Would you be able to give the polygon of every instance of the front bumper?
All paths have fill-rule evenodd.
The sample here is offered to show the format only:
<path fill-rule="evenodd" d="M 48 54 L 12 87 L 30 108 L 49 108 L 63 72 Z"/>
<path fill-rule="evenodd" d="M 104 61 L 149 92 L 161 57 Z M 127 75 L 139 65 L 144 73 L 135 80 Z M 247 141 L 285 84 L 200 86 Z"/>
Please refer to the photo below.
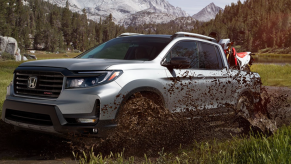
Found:
<path fill-rule="evenodd" d="M 101 137 L 107 136 L 110 131 L 117 125 L 114 121 L 110 120 L 98 120 L 96 124 L 92 125 L 87 125 L 76 123 L 71 123 L 69 120 L 73 118 L 94 118 L 98 117 L 93 111 L 91 115 L 86 114 L 68 115 L 62 114 L 60 110 L 57 106 L 53 105 L 48 105 L 38 104 L 9 100 L 5 100 L 3 107 L 2 114 L 2 120 L 7 123 L 16 126 L 16 127 L 39 131 L 66 135 L 67 134 L 90 134 L 94 136 Z M 93 129 L 97 129 L 98 131 L 97 133 L 93 133 Z"/>

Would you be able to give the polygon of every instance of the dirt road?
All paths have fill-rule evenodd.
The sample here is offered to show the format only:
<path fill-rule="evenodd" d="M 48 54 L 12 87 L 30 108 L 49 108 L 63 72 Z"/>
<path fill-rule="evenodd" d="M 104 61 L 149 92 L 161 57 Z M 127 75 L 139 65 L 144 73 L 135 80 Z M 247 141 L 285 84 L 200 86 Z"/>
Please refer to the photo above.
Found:
<path fill-rule="evenodd" d="M 34 132 L 25 132 L 23 131 L 19 132 L 14 130 L 13 126 L 8 125 L 0 120 L 0 163 L 39 163 L 43 164 L 56 163 L 76 163 L 73 157 L 70 143 L 72 143 L 67 139 L 63 138 L 46 134 L 42 134 Z M 241 131 L 238 127 L 238 125 L 234 125 L 222 124 L 222 126 L 217 126 L 221 122 L 214 122 L 216 128 L 210 128 L 211 130 L 205 132 L 205 128 L 201 131 L 196 132 L 201 134 L 197 139 L 198 141 L 205 140 L 210 140 L 214 138 L 218 140 L 222 140 L 229 139 L 234 135 L 240 135 Z M 283 110 L 284 116 L 275 116 L 276 120 L 279 124 L 279 126 L 283 124 L 290 124 L 291 112 L 291 108 L 286 106 Z M 289 95 L 289 101 L 290 103 L 291 92 L 291 88 L 281 87 L 266 87 L 269 94 L 274 94 Z M 209 128 L 214 125 L 208 124 Z"/>

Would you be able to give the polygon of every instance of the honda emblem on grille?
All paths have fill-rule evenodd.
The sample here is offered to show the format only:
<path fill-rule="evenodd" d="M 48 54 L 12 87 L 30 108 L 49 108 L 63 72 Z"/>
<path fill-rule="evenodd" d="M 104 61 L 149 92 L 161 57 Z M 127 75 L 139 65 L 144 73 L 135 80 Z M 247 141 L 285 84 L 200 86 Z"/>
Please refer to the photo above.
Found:
<path fill-rule="evenodd" d="M 29 77 L 28 82 L 28 88 L 36 88 L 37 82 L 37 77 Z"/>

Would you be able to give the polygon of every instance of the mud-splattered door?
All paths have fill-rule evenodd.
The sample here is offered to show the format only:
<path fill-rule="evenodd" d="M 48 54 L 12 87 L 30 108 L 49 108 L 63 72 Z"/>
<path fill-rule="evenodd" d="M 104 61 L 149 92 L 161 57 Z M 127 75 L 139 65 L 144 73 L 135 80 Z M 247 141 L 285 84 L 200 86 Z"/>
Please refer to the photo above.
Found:
<path fill-rule="evenodd" d="M 178 68 L 174 67 L 172 68 L 168 68 L 167 88 L 168 94 L 168 99 L 169 101 L 168 106 L 172 111 L 176 112 L 180 112 L 186 110 L 195 110 L 204 105 L 203 102 L 204 99 L 200 96 L 206 92 L 206 80 L 207 80 L 199 68 L 199 64 L 200 58 L 199 60 L 198 46 L 196 41 L 180 41 L 169 51 L 166 57 L 166 62 L 171 63 L 171 59 L 174 57 L 185 57 L 189 59 L 190 63 L 189 67 L 185 68 Z"/>
<path fill-rule="evenodd" d="M 203 109 L 213 109 L 217 109 L 224 106 L 224 105 L 229 103 L 228 98 L 232 97 L 231 96 L 231 84 L 229 84 L 229 78 L 228 69 L 226 65 L 223 61 L 222 55 L 219 50 L 219 49 L 216 45 L 210 44 L 206 42 L 198 42 L 199 56 L 199 67 L 200 71 L 199 75 L 205 77 L 206 87 L 207 87 L 203 93 L 202 93 L 201 97 L 203 97 L 204 103 Z M 214 110 L 212 111 L 215 112 Z"/>

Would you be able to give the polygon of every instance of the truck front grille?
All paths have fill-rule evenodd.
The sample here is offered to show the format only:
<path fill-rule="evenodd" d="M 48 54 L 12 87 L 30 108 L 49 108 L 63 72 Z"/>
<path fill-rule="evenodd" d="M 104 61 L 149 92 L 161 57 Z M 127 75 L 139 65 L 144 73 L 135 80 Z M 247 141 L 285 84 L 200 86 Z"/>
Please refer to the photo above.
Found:
<path fill-rule="evenodd" d="M 32 71 L 17 71 L 15 72 L 14 85 L 14 90 L 17 95 L 31 96 L 36 97 L 58 98 L 62 90 L 64 76 L 61 73 L 57 72 L 52 72 Z M 36 78 L 36 82 L 34 84 L 33 82 Z"/>
<path fill-rule="evenodd" d="M 38 125 L 52 126 L 53 124 L 49 115 L 43 114 L 32 113 L 28 112 L 12 110 L 7 108 L 5 118 L 7 118 L 9 120 L 25 123 L 29 124 Z"/>

